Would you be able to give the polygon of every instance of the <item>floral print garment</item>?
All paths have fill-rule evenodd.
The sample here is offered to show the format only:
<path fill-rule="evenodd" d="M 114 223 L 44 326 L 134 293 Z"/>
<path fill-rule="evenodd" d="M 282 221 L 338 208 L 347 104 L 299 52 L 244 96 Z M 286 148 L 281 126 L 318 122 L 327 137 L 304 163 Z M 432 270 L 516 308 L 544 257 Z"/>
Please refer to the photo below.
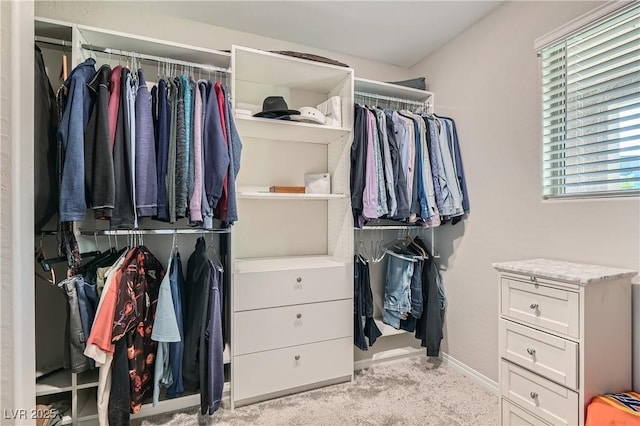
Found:
<path fill-rule="evenodd" d="M 113 343 L 126 337 L 129 368 L 131 407 L 131 413 L 135 414 L 139 411 L 143 402 L 152 396 L 154 364 L 157 345 L 151 338 L 160 285 L 165 273 L 163 266 L 146 247 L 140 246 L 133 262 L 129 265 L 125 265 L 119 285 L 113 327 Z"/>

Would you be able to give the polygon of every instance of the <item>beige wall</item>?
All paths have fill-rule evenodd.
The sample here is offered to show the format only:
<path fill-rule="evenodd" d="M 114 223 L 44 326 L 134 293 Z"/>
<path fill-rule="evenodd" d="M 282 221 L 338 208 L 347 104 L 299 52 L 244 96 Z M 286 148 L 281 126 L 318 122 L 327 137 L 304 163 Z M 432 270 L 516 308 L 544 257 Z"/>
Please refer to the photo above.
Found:
<path fill-rule="evenodd" d="M 599 2 L 507 2 L 481 21 L 414 67 L 413 75 L 427 75 L 431 90 L 436 93 L 436 113 L 456 119 L 471 205 L 471 214 L 463 224 L 445 226 L 438 231 L 438 241 L 447 269 L 443 274 L 448 300 L 444 351 L 495 381 L 498 377 L 497 345 L 498 285 L 497 275 L 491 266 L 492 262 L 541 257 L 640 269 L 640 203 L 638 198 L 601 199 L 562 201 L 543 201 L 541 197 L 541 153 L 540 94 L 537 59 L 533 49 L 535 39 L 598 6 Z M 636 350 L 635 360 L 640 360 L 640 351 Z"/>
<path fill-rule="evenodd" d="M 409 78 L 410 70 L 406 68 L 385 64 L 367 59 L 350 56 L 276 39 L 177 18 L 171 16 L 154 13 L 152 8 L 141 8 L 136 6 L 135 2 L 95 1 L 35 1 L 35 16 L 42 17 L 140 35 L 218 50 L 230 50 L 232 44 L 267 50 L 290 50 L 316 54 L 340 61 L 354 68 L 359 77 L 388 81 L 393 81 Z M 213 8 L 215 3 L 211 2 Z"/>

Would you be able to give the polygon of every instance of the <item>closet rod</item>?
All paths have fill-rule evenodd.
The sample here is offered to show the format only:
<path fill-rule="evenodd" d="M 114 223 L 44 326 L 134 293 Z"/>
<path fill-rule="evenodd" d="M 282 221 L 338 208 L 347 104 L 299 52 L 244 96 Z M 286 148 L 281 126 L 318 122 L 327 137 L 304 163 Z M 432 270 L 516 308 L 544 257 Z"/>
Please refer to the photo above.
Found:
<path fill-rule="evenodd" d="M 137 235 L 141 234 L 146 235 L 161 235 L 184 234 L 210 234 L 214 233 L 221 234 L 226 234 L 231 232 L 230 228 L 218 229 L 204 229 L 194 228 L 192 229 L 143 229 L 99 230 L 92 231 L 90 230 L 80 230 L 80 234 L 86 236 L 108 236 L 131 235 Z"/>
<path fill-rule="evenodd" d="M 137 59 L 144 59 L 161 63 L 167 63 L 196 68 L 204 70 L 224 73 L 229 74 L 230 70 L 226 68 L 217 67 L 212 65 L 201 64 L 185 61 L 163 57 L 123 50 L 103 47 L 99 47 L 89 44 L 81 44 L 82 49 L 91 51 L 104 53 L 121 56 L 125 56 Z"/>
<path fill-rule="evenodd" d="M 358 231 L 373 230 L 403 230 L 416 229 L 420 230 L 425 229 L 434 229 L 432 228 L 424 227 L 420 225 L 416 225 L 414 226 L 410 225 L 404 226 L 400 225 L 380 226 L 369 226 L 365 225 L 361 228 L 354 227 L 354 230 Z"/>
<path fill-rule="evenodd" d="M 47 44 L 60 46 L 67 47 L 71 47 L 72 43 L 68 41 L 47 37 L 38 36 L 34 36 L 34 41 L 38 43 L 42 43 Z"/>
<path fill-rule="evenodd" d="M 423 101 L 419 101 L 399 98 L 382 95 L 371 93 L 356 91 L 354 93 L 355 97 L 367 98 L 372 99 L 379 99 L 413 105 L 420 106 L 429 106 L 430 104 L 428 100 Z M 358 99 L 356 99 L 357 103 Z"/>

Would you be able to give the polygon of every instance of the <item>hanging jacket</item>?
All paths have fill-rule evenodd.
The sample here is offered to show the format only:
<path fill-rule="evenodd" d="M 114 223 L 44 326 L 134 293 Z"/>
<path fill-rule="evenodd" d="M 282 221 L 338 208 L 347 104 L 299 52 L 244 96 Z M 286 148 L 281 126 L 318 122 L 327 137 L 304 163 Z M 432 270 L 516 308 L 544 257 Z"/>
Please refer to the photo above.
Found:
<path fill-rule="evenodd" d="M 163 221 L 169 221 L 167 181 L 169 146 L 170 118 L 170 108 L 167 90 L 167 84 L 165 80 L 161 79 L 157 85 L 157 124 L 156 128 L 157 164 L 157 219 Z"/>
<path fill-rule="evenodd" d="M 57 144 L 56 135 L 58 124 L 55 96 L 46 72 L 44 62 L 40 48 L 36 44 L 35 49 L 34 74 L 34 197 L 35 230 L 37 234 L 45 226 L 58 210 L 58 181 L 56 169 Z"/>
<path fill-rule="evenodd" d="M 229 173 L 231 169 L 231 163 L 226 118 L 224 94 L 220 82 L 216 82 L 213 87 L 217 102 L 220 116 L 220 123 L 222 131 L 224 144 L 224 149 L 226 154 L 229 158 L 228 166 L 224 173 L 221 196 L 215 207 L 214 216 L 223 222 L 227 222 L 228 198 L 228 191 Z"/>
<path fill-rule="evenodd" d="M 95 219 L 110 219 L 113 212 L 115 196 L 115 182 L 112 146 L 110 142 L 108 109 L 109 93 L 108 87 L 111 69 L 108 65 L 102 65 L 98 70 L 92 80 L 87 84 L 94 101 L 94 106 L 85 134 L 85 185 L 87 205 L 93 208 Z"/>
<path fill-rule="evenodd" d="M 183 365 L 182 373 L 185 390 L 190 391 L 196 391 L 206 385 L 208 352 L 206 343 L 207 315 L 210 290 L 211 274 L 208 258 L 206 254 L 206 244 L 204 238 L 198 238 L 194 251 L 188 261 L 184 292 L 184 342 Z"/>
<path fill-rule="evenodd" d="M 362 227 L 363 225 L 361 218 L 363 211 L 363 196 L 365 185 L 365 176 L 367 152 L 367 119 L 364 109 L 358 105 L 355 105 L 355 109 L 353 141 L 351 145 L 350 160 L 350 188 L 352 212 L 355 226 Z"/>
<path fill-rule="evenodd" d="M 397 206 L 396 214 L 391 218 L 396 219 L 403 219 L 409 217 L 410 203 L 410 197 L 407 190 L 406 173 L 402 167 L 400 150 L 397 133 L 394 123 L 392 110 L 385 110 L 386 126 L 387 137 L 389 144 L 391 158 L 394 177 L 394 188 L 396 196 Z"/>
<path fill-rule="evenodd" d="M 461 156 L 458 137 L 455 122 L 453 119 L 445 117 L 440 117 L 448 124 L 448 128 L 450 132 L 450 149 L 454 158 L 454 166 L 458 179 L 463 198 L 462 199 L 462 207 L 464 212 L 468 212 L 470 209 L 468 193 Z M 459 216 L 451 220 L 452 224 L 456 224 L 460 220 Z"/>
<path fill-rule="evenodd" d="M 228 189 L 228 205 L 226 221 L 232 223 L 238 220 L 238 212 L 236 194 L 236 181 L 240 168 L 241 160 L 242 144 L 231 110 L 230 101 L 223 87 L 222 88 L 225 100 L 225 108 L 227 128 L 229 143 L 229 149 L 230 163 Z"/>
<path fill-rule="evenodd" d="M 151 100 L 146 80 L 143 71 L 140 67 L 137 72 L 138 76 L 138 88 L 136 96 L 135 108 L 136 118 L 135 124 L 136 144 L 135 158 L 136 162 L 136 177 L 135 181 L 136 205 L 137 213 L 139 217 L 149 217 L 157 215 L 157 176 L 156 153 L 151 106 Z"/>
<path fill-rule="evenodd" d="M 159 294 L 160 286 L 165 274 L 163 266 L 146 247 L 140 246 L 135 260 L 128 268 L 124 270 L 118 286 L 118 299 L 116 306 L 112 334 L 113 341 L 117 342 L 122 339 L 126 339 L 129 371 L 130 389 L 130 409 L 132 414 L 137 413 L 145 400 L 153 395 L 154 361 L 158 343 L 151 339 Z"/>
<path fill-rule="evenodd" d="M 185 110 L 185 90 L 189 90 L 188 85 L 185 87 L 181 78 L 177 77 L 174 81 L 175 86 L 177 90 L 175 99 L 177 104 L 176 111 L 176 152 L 175 175 L 175 200 L 176 218 L 181 218 L 186 216 L 187 200 L 187 168 L 188 164 L 187 149 L 187 134 Z"/>
<path fill-rule="evenodd" d="M 224 185 L 228 170 L 230 158 L 223 131 L 223 125 L 217 96 L 209 81 L 207 85 L 208 98 L 206 104 L 203 138 L 203 142 L 205 177 L 205 188 L 207 200 L 211 209 L 215 209 L 223 194 Z"/>
<path fill-rule="evenodd" d="M 89 58 L 74 69 L 64 83 L 68 93 L 64 100 L 64 109 L 58 130 L 57 138 L 62 152 L 62 158 L 59 166 L 61 173 L 61 180 L 59 206 L 59 218 L 60 222 L 71 221 L 84 221 L 86 212 L 85 191 L 84 152 L 84 134 L 90 115 L 93 104 L 87 84 L 95 74 L 95 62 L 94 58 Z"/>
<path fill-rule="evenodd" d="M 112 149 L 115 143 L 116 127 L 118 119 L 118 112 L 120 108 L 121 86 L 121 75 L 123 68 L 121 65 L 114 67 L 110 76 L 108 109 L 110 142 Z"/>
<path fill-rule="evenodd" d="M 116 134 L 113 154 L 114 160 L 114 166 L 115 186 L 116 190 L 113 214 L 111 220 L 111 227 L 117 229 L 119 228 L 130 229 L 134 227 L 135 217 L 133 197 L 133 171 L 131 166 L 133 157 L 133 153 L 131 150 L 131 132 L 129 116 L 129 105 L 127 97 L 127 82 L 130 72 L 127 68 L 123 68 L 121 72 L 121 85 L 120 104 L 116 126 Z"/>
<path fill-rule="evenodd" d="M 210 285 L 208 305 L 208 320 L 205 334 L 207 345 L 206 385 L 201 393 L 201 413 L 212 415 L 219 409 L 221 403 L 224 386 L 224 361 L 223 356 L 224 346 L 222 328 L 222 302 L 223 298 L 222 279 L 222 269 L 209 260 L 210 278 Z"/>
<path fill-rule="evenodd" d="M 194 225 L 202 224 L 203 220 L 202 210 L 203 178 L 202 133 L 202 125 L 203 121 L 202 112 L 202 95 L 198 85 L 196 82 L 193 96 L 194 100 L 193 133 L 193 148 L 192 152 L 193 156 L 193 187 L 190 196 L 189 208 L 190 216 L 190 223 Z"/>

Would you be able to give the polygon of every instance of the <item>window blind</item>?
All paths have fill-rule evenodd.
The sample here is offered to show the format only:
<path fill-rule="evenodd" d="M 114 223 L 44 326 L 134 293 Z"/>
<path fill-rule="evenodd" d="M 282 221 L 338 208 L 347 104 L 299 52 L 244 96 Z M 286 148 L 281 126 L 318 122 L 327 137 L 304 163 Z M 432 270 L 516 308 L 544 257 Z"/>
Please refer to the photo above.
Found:
<path fill-rule="evenodd" d="M 605 20 L 589 26 L 541 50 L 543 134 L 543 189 L 545 197 L 636 194 L 640 192 L 640 4 L 619 12 Z"/>

